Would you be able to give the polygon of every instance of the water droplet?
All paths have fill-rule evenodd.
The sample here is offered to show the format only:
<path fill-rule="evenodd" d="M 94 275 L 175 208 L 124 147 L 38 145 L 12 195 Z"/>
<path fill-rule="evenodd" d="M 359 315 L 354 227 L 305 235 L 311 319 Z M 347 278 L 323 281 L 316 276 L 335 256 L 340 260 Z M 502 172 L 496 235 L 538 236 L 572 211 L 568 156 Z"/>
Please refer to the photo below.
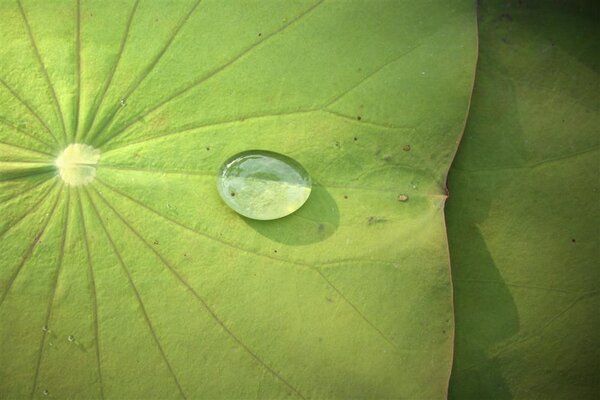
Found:
<path fill-rule="evenodd" d="M 46 389 L 44 389 L 42 393 L 43 393 L 44 396 L 48 396 L 49 395 L 49 391 Z"/>
<path fill-rule="evenodd" d="M 403 194 L 400 194 L 398 197 L 398 201 L 403 202 L 404 202 L 408 200 L 408 196 Z"/>
<path fill-rule="evenodd" d="M 120 106 L 123 107 L 126 105 L 126 100 L 125 98 L 121 98 L 119 101 Z"/>
<path fill-rule="evenodd" d="M 69 335 L 68 338 L 67 338 L 69 342 L 73 342 L 75 339 L 73 335 Z"/>
<path fill-rule="evenodd" d="M 240 153 L 225 161 L 221 167 L 217 181 L 217 187 L 220 195 L 227 205 L 240 214 L 253 219 L 264 220 L 270 220 L 280 218 L 288 215 L 299 209 L 307 200 L 311 191 L 311 179 L 307 172 L 298 162 L 284 155 L 268 151 L 253 150 Z"/>

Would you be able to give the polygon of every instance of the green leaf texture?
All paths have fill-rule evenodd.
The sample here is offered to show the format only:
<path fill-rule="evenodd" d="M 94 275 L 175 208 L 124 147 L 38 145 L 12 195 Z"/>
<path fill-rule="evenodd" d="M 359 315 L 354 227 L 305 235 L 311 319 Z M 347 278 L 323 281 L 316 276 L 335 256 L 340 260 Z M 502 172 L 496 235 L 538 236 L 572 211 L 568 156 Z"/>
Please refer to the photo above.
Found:
<path fill-rule="evenodd" d="M 600 349 L 598 345 L 599 309 L 600 181 L 598 160 L 599 54 L 600 32 L 596 19 L 598 7 L 590 2 L 484 1 L 480 9 L 480 57 L 472 105 L 466 132 L 450 175 L 449 185 L 451 192 L 447 214 L 456 304 L 456 340 L 455 363 L 451 385 L 452 399 L 593 399 L 600 393 Z"/>
<path fill-rule="evenodd" d="M 473 80 L 476 52 L 476 15 L 472 1 L 362 1 L 70 0 L 7 0 L 0 2 L 0 214 L 0 397 L 5 398 L 370 398 L 445 398 L 453 349 L 453 304 L 444 218 L 445 178 L 465 121 Z M 250 221 L 224 206 L 217 194 L 215 176 L 221 163 L 236 152 L 261 148 L 289 155 L 304 165 L 315 183 L 310 199 L 300 211 L 280 221 Z M 53 165 L 57 156 L 69 143 L 85 143 L 101 150 L 96 179 L 84 186 L 65 186 Z"/>

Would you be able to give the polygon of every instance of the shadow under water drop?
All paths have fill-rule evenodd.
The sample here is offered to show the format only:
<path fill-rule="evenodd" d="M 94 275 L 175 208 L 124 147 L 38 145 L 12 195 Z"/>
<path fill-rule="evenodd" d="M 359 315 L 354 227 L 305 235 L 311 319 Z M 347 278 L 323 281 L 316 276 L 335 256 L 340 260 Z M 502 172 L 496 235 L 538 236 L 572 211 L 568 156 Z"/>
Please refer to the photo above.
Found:
<path fill-rule="evenodd" d="M 339 211 L 336 202 L 326 189 L 322 186 L 317 184 L 313 184 L 312 192 L 304 205 L 297 211 L 290 215 L 283 218 L 272 220 L 254 220 L 249 218 L 243 217 L 244 220 L 249 226 L 262 235 L 277 242 L 289 245 L 305 245 L 318 242 L 326 239 L 336 231 L 339 225 Z"/>

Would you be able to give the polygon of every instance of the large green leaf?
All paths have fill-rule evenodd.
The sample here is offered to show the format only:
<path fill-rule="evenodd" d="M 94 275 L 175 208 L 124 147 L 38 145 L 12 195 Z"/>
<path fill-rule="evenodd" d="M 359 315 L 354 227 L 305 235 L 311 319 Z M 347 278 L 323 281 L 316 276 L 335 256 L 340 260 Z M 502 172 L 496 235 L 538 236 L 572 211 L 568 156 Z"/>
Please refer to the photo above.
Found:
<path fill-rule="evenodd" d="M 0 2 L 0 84 L 1 198 L 0 397 L 49 396 L 59 398 L 279 398 L 289 395 L 306 398 L 444 398 L 451 362 L 453 330 L 452 298 L 443 212 L 445 176 L 464 123 L 473 80 L 477 30 L 471 1 L 202 1 L 8 0 Z M 316 183 L 308 203 L 297 213 L 282 220 L 257 222 L 241 218 L 219 200 L 214 179 L 220 163 L 236 152 L 255 148 L 285 153 L 303 163 Z M 66 143 L 88 143 L 101 150 L 96 179 L 85 186 L 65 187 L 52 164 Z"/>
<path fill-rule="evenodd" d="M 600 33 L 591 2 L 556 2 L 484 1 L 480 9 L 480 58 L 473 100 L 466 132 L 450 176 L 451 197 L 447 213 L 456 304 L 456 348 L 451 393 L 457 399 L 554 398 L 575 399 L 596 398 L 600 391 L 598 331 L 599 325 L 599 256 L 600 182 L 598 158 L 599 54 Z"/>

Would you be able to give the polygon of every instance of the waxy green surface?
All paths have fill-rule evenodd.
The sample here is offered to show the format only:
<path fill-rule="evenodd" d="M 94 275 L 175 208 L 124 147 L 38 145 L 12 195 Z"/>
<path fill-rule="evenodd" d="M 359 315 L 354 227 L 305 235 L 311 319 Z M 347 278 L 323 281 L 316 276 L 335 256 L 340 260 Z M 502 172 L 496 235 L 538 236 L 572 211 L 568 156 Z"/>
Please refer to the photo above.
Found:
<path fill-rule="evenodd" d="M 444 220 L 445 178 L 464 125 L 474 76 L 476 53 L 475 7 L 471 1 L 204 1 L 6 0 L 0 5 L 0 235 L 0 398 L 346 398 L 445 398 L 451 366 L 453 343 L 452 291 Z M 297 212 L 279 221 L 249 221 L 223 204 L 214 186 L 219 165 L 230 155 L 258 147 L 293 157 L 311 173 L 314 188 L 307 203 Z M 80 186 L 65 185 L 54 164 L 58 156 L 71 143 L 87 144 L 100 152 L 93 179 Z"/>

